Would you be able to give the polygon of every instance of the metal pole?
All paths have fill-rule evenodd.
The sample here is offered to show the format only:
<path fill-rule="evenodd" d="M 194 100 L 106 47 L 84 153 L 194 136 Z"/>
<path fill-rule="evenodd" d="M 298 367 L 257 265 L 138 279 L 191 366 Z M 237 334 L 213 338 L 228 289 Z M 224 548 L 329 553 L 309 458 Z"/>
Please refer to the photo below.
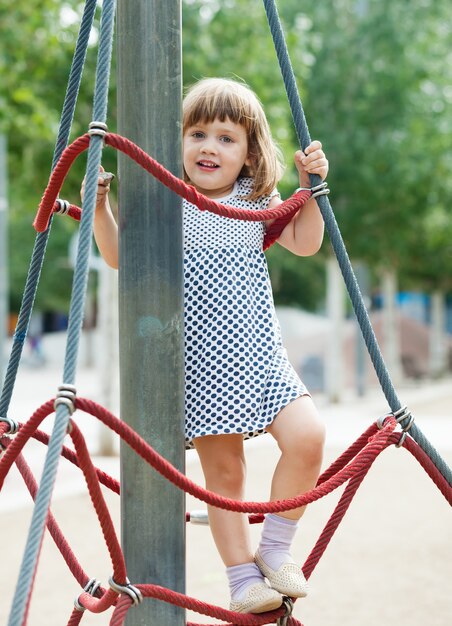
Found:
<path fill-rule="evenodd" d="M 179 469 L 184 470 L 184 419 L 183 296 L 182 216 L 180 199 L 127 158 L 119 156 L 119 230 L 120 236 L 119 289 L 121 401 L 121 417 Z M 135 0 L 120 0 L 118 6 L 118 131 L 135 142 L 177 175 L 181 176 L 181 0 Z M 121 446 L 121 478 L 122 536 L 129 578 L 132 584 L 150 582 L 185 593 L 185 496 L 156 473 L 126 446 Z M 185 611 L 169 604 L 148 599 L 128 612 L 127 626 L 185 626 Z"/>
<path fill-rule="evenodd" d="M 8 282 L 7 259 L 8 240 L 7 235 L 7 210 L 8 206 L 7 195 L 7 144 L 5 135 L 0 134 L 0 392 L 3 384 L 6 347 L 7 327 L 7 321 L 9 308 L 8 303 Z"/>

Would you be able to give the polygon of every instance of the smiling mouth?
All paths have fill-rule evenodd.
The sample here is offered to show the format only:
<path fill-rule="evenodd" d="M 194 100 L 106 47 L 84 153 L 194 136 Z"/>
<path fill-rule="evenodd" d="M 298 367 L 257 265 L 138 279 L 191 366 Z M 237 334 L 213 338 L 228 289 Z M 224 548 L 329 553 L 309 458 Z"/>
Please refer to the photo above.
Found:
<path fill-rule="evenodd" d="M 196 163 L 198 164 L 197 165 L 203 168 L 205 168 L 213 170 L 219 168 L 219 165 L 209 161 L 200 161 Z"/>

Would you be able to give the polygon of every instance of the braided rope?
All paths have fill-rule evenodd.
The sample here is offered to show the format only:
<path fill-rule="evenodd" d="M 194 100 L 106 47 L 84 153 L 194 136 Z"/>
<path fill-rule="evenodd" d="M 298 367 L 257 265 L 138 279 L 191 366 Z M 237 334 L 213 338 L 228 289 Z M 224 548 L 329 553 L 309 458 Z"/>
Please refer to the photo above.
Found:
<path fill-rule="evenodd" d="M 258 211 L 243 209 L 222 204 L 201 194 L 193 187 L 175 176 L 135 144 L 129 140 L 117 134 L 107 133 L 104 138 L 105 143 L 127 155 L 162 183 L 189 202 L 199 207 L 200 210 L 207 211 L 224 217 L 250 221 L 257 221 L 276 220 L 277 226 L 270 229 L 271 242 L 267 241 L 267 247 L 273 242 L 280 232 L 282 224 L 290 220 L 311 196 L 311 190 L 302 190 L 297 192 L 289 199 L 274 208 Z M 77 157 L 90 146 L 91 137 L 87 133 L 74 141 L 63 153 L 50 178 L 41 200 L 34 223 L 35 229 L 40 232 L 47 228 L 52 213 L 59 210 L 60 205 L 57 199 L 66 175 Z M 77 207 L 71 204 L 69 212 L 75 219 L 79 219 L 83 212 Z"/>
<path fill-rule="evenodd" d="M 371 324 L 353 269 L 332 209 L 327 196 L 316 198 L 333 248 L 335 253 L 365 342 L 371 359 L 384 394 L 393 413 L 397 412 L 402 406 L 394 388 Z M 295 75 L 291 63 L 276 5 L 275 0 L 263 0 L 275 48 L 288 98 L 299 143 L 304 149 L 310 142 L 310 138 L 307 124 L 296 83 Z M 448 481 L 452 486 L 452 471 L 436 450 L 414 423 L 410 431 L 411 435 L 429 456 Z M 319 184 L 321 178 L 317 175 L 310 175 L 311 187 Z"/>
<path fill-rule="evenodd" d="M 37 566 L 38 559 L 44 533 L 60 455 L 69 420 L 69 411 L 67 406 L 59 405 L 56 412 L 56 419 L 44 465 L 43 474 L 36 499 L 13 602 L 7 626 L 22 626 L 26 620 L 27 610 Z M 86 208 L 81 222 L 77 263 L 74 274 L 64 372 L 64 383 L 73 384 L 75 377 L 76 361 L 84 311 L 93 218 L 96 196 L 97 174 L 101 160 L 102 142 L 101 137 L 93 137 L 88 154 L 88 171 L 86 191 Z M 111 57 L 114 22 L 115 0 L 106 0 L 103 5 L 101 24 L 97 71 L 93 114 L 97 120 L 106 121 L 108 82 Z"/>
<path fill-rule="evenodd" d="M 400 433 L 395 432 L 396 422 L 392 416 L 388 416 L 381 430 L 373 423 L 320 477 L 316 488 L 304 495 L 310 503 L 348 481 L 344 493 L 302 568 L 307 578 L 311 575 L 343 518 L 359 486 L 378 455 L 387 447 L 399 443 Z M 155 469 L 178 486 L 201 500 L 229 510 L 273 512 L 272 503 L 244 503 L 222 498 L 195 485 L 160 456 L 129 427 L 113 416 L 109 411 L 89 400 L 76 399 L 77 408 L 95 416 L 116 432 Z M 107 483 L 105 475 L 93 466 L 83 437 L 77 426 L 72 423 L 71 435 L 76 451 L 63 450 L 64 456 L 81 467 L 85 476 L 92 502 L 98 515 L 104 536 L 113 564 L 115 580 L 126 580 L 123 558 L 105 502 L 99 488 L 99 482 Z M 136 585 L 145 596 L 163 600 L 220 619 L 233 619 L 232 624 L 258 624 L 271 623 L 281 615 L 277 612 L 257 616 L 236 614 L 155 585 Z M 31 436 L 45 443 L 49 440 L 47 435 L 37 430 L 38 425 L 54 410 L 54 401 L 49 401 L 36 410 L 28 422 L 20 427 L 19 432 L 12 441 L 3 435 L 7 428 L 6 424 L 0 424 L 0 439 L 6 450 L 0 461 L 0 485 L 14 460 L 20 460 L 22 449 Z M 111 623 L 121 626 L 131 605 L 130 597 L 121 595 L 117 602 L 117 591 L 100 589 L 97 598 L 83 592 L 78 599 L 79 606 L 99 614 L 117 603 Z M 422 449 L 410 437 L 402 443 L 417 459 L 448 501 L 452 504 L 452 490 L 445 479 Z M 52 535 L 70 568 L 79 582 L 86 583 L 87 577 L 78 565 L 71 562 L 75 558 L 56 528 Z M 78 609 L 71 613 L 69 626 L 74 626 L 80 622 L 82 612 Z M 307 500 L 293 499 L 285 501 L 294 509 Z M 118 489 L 117 482 L 110 478 L 110 488 Z M 291 618 L 295 626 L 301 623 Z"/>
<path fill-rule="evenodd" d="M 7 415 L 12 396 L 33 306 L 39 281 L 47 244 L 50 233 L 51 223 L 49 222 L 47 229 L 36 236 L 18 319 L 4 382 L 0 398 L 0 415 Z M 53 158 L 52 171 L 67 145 L 78 96 L 93 19 L 97 4 L 96 0 L 87 0 L 85 5 L 70 72 Z"/>

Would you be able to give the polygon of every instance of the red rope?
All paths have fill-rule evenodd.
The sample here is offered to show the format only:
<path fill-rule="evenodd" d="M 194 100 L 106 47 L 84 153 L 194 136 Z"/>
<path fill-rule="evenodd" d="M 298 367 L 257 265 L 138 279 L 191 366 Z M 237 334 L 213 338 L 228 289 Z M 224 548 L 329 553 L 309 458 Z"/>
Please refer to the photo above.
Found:
<path fill-rule="evenodd" d="M 353 463 L 344 468 L 333 477 L 304 494 L 285 500 L 280 500 L 269 502 L 250 502 L 234 501 L 207 490 L 195 484 L 162 457 L 126 424 L 117 418 L 106 409 L 93 401 L 77 397 L 76 407 L 96 417 L 122 437 L 131 447 L 157 471 L 175 485 L 198 499 L 216 507 L 242 513 L 274 513 L 294 509 L 308 504 L 322 497 L 343 484 L 364 467 L 368 466 L 381 451 L 389 445 L 388 440 L 396 425 L 395 420 L 388 420 L 383 429 L 379 431 L 371 438 L 367 447 L 357 455 Z"/>
<path fill-rule="evenodd" d="M 400 433 L 394 431 L 397 422 L 390 415 L 380 431 L 374 423 L 321 475 L 316 487 L 307 493 L 288 500 L 266 503 L 233 501 L 203 489 L 188 479 L 157 453 L 129 427 L 103 407 L 92 401 L 78 398 L 76 402 L 77 408 L 96 417 L 115 431 L 141 456 L 153 467 L 174 484 L 197 498 L 220 508 L 242 512 L 251 512 L 250 521 L 260 521 L 263 512 L 277 512 L 298 507 L 318 499 L 348 481 L 347 485 L 333 513 L 302 568 L 307 578 L 309 578 L 344 516 L 359 486 L 373 463 L 382 450 L 399 441 Z M 106 475 L 92 464 L 85 441 L 77 425 L 72 422 L 71 436 L 74 443 L 75 452 L 65 448 L 63 453 L 66 458 L 80 467 L 84 474 L 92 501 L 99 518 L 101 526 L 113 564 L 114 578 L 120 584 L 125 584 L 126 574 L 124 559 L 99 483 L 106 480 Z M 262 615 L 246 614 L 237 614 L 156 585 L 135 585 L 145 597 L 151 597 L 219 619 L 233 620 L 221 626 L 255 625 L 272 623 L 283 614 L 283 609 Z M 21 425 L 19 431 L 12 441 L 5 435 L 7 425 L 0 423 L 0 439 L 6 449 L 0 461 L 0 479 L 2 483 L 11 464 L 16 460 L 26 483 L 33 495 L 36 487 L 33 477 L 28 475 L 27 465 L 20 455 L 25 444 L 32 436 L 47 444 L 49 437 L 36 429 L 45 417 L 54 411 L 52 399 L 40 407 L 25 425 Z M 96 614 L 116 605 L 111 621 L 112 626 L 122 626 L 131 603 L 130 596 L 124 595 L 118 596 L 116 591 L 99 589 L 97 598 L 84 591 L 79 598 L 80 604 Z M 411 438 L 407 437 L 403 444 L 421 464 L 448 501 L 452 504 L 452 489 L 428 456 Z M 53 537 L 75 577 L 81 585 L 86 584 L 87 576 L 80 567 L 50 513 L 48 525 Z M 78 626 L 84 612 L 74 610 L 67 626 Z M 292 617 L 287 622 L 293 626 L 302 626 L 301 622 Z M 109 487 L 119 491 L 118 482 L 111 479 Z M 187 626 L 200 626 L 190 622 Z"/>
<path fill-rule="evenodd" d="M 105 541 L 111 558 L 113 569 L 113 578 L 118 584 L 122 585 L 126 584 L 127 575 L 125 562 L 120 543 L 116 535 L 114 525 L 100 487 L 100 484 L 84 438 L 80 430 L 74 421 L 71 420 L 70 436 L 73 442 L 86 482 L 91 499 L 99 520 Z M 99 602 L 103 601 L 93 598 L 94 601 Z"/>
<path fill-rule="evenodd" d="M 223 608 L 214 606 L 207 603 L 163 587 L 157 585 L 147 584 L 139 584 L 134 586 L 141 591 L 144 598 L 151 598 L 170 603 L 176 606 L 218 619 L 228 620 L 235 626 L 255 626 L 273 623 L 280 617 L 284 615 L 285 608 L 280 608 L 274 611 L 261 614 L 245 614 L 233 612 Z M 123 626 L 124 620 L 128 610 L 131 606 L 131 598 L 123 594 L 118 601 L 109 626 Z"/>
<path fill-rule="evenodd" d="M 192 186 L 187 184 L 167 170 L 134 143 L 119 135 L 108 133 L 105 137 L 106 144 L 126 154 L 163 184 L 194 205 L 198 206 L 200 210 L 205 210 L 224 217 L 250 221 L 259 221 L 276 220 L 271 226 L 264 240 L 264 250 L 273 243 L 282 231 L 284 227 L 311 196 L 311 192 L 306 190 L 300 191 L 275 208 L 258 211 L 233 207 L 219 203 L 202 195 Z M 64 150 L 56 166 L 52 172 L 48 185 L 43 195 L 34 223 L 35 229 L 39 232 L 45 231 L 48 227 L 51 213 L 59 209 L 59 205 L 56 201 L 65 178 L 76 157 L 89 147 L 90 135 L 86 134 L 76 140 Z M 79 220 L 81 212 L 75 205 L 71 205 L 70 215 Z"/>

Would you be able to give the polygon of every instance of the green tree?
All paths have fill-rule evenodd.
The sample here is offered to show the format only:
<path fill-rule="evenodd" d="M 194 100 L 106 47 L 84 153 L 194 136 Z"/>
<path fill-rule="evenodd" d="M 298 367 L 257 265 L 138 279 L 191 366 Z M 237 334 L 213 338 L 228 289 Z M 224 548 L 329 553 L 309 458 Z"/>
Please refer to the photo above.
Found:
<path fill-rule="evenodd" d="M 308 47 L 314 60 L 306 87 L 306 111 L 315 134 L 322 137 L 331 163 L 330 181 L 332 192 L 332 203 L 351 255 L 377 265 L 400 269 L 405 280 L 420 280 L 423 273 L 414 267 L 420 261 L 424 270 L 439 277 L 452 269 L 450 254 L 440 242 L 436 225 L 446 222 L 450 213 L 451 185 L 443 178 L 451 161 L 450 132 L 450 65 L 445 60 L 450 52 L 451 29 L 447 22 L 447 2 L 430 0 L 420 3 L 360 0 L 328 0 L 321 3 L 312 3 L 306 8 L 312 25 L 308 39 Z M 443 260 L 435 269 L 419 251 L 433 247 Z"/>
<path fill-rule="evenodd" d="M 17 311 L 21 300 L 35 235 L 32 224 L 39 202 L 48 180 L 63 101 L 83 7 L 83 3 L 73 0 L 63 3 L 53 0 L 2 0 L 0 12 L 0 130 L 7 135 L 9 151 L 9 230 L 11 311 Z M 67 310 L 71 288 L 71 273 L 67 263 L 67 252 L 69 240 L 76 227 L 70 219 L 55 219 L 49 242 L 43 274 L 37 296 L 36 307 L 45 310 Z M 72 134 L 72 139 L 85 132 L 91 117 L 96 48 L 91 46 L 89 52 Z M 77 202 L 84 163 L 83 157 L 68 177 L 62 196 Z"/>

